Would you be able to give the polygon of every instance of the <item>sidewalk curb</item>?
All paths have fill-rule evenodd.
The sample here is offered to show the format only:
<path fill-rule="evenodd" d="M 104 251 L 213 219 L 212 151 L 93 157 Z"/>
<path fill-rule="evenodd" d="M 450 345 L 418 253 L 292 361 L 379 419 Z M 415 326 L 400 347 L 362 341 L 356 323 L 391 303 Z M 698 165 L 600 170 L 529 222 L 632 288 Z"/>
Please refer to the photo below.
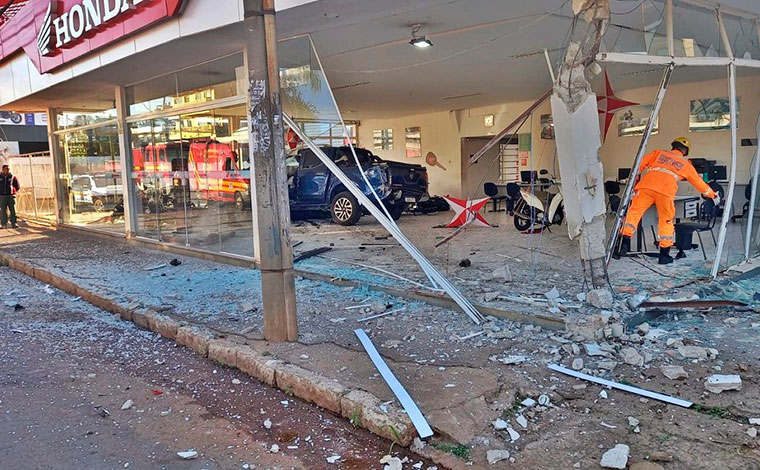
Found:
<path fill-rule="evenodd" d="M 0 263 L 85 301 L 99 308 L 120 316 L 123 320 L 132 322 L 140 328 L 147 329 L 188 348 L 203 356 L 227 366 L 236 368 L 266 384 L 349 419 L 353 425 L 362 427 L 379 436 L 406 447 L 446 468 L 454 468 L 460 465 L 452 465 L 451 456 L 427 446 L 423 450 L 411 445 L 417 434 L 411 421 L 401 408 L 387 404 L 387 414 L 380 410 L 381 399 L 364 390 L 345 387 L 336 381 L 291 363 L 268 356 L 247 344 L 242 344 L 218 335 L 206 327 L 178 320 L 135 303 L 127 306 L 88 290 L 69 280 L 26 262 L 0 252 Z"/>

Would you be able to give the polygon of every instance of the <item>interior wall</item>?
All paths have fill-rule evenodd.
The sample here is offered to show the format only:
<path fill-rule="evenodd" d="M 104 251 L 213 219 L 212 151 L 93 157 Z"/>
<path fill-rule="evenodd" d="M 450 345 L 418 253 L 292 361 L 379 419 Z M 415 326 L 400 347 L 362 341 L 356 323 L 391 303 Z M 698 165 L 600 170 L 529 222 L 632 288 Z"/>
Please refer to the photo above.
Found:
<path fill-rule="evenodd" d="M 404 127 L 422 126 L 422 158 L 414 162 L 424 164 L 424 154 L 433 150 L 446 167 L 447 171 L 428 167 L 431 185 L 431 194 L 465 196 L 464 189 L 469 187 L 469 178 L 462 179 L 461 138 L 486 136 L 498 133 L 532 104 L 533 100 L 505 103 L 483 107 L 386 119 L 362 119 L 359 131 L 360 145 L 372 149 L 372 130 L 393 127 L 394 139 L 394 151 L 372 150 L 379 155 L 390 160 L 408 161 L 404 155 Z M 673 84 L 669 87 L 660 115 L 658 133 L 651 136 L 648 149 L 667 148 L 674 137 L 685 136 L 693 142 L 690 157 L 712 159 L 726 165 L 730 164 L 730 131 L 689 132 L 689 117 L 690 101 L 694 99 L 728 97 L 728 80 L 719 80 Z M 630 168 L 638 148 L 641 136 L 617 136 L 617 122 L 614 121 L 600 150 L 606 179 L 616 179 L 618 168 Z M 541 139 L 541 115 L 550 114 L 550 105 L 547 99 L 519 132 L 532 134 L 532 145 L 530 157 L 522 169 L 547 169 L 550 173 L 558 175 L 554 140 Z M 740 76 L 737 80 L 737 94 L 739 98 L 739 113 L 738 138 L 756 138 L 756 123 L 760 106 L 760 86 L 756 77 Z M 737 184 L 746 184 L 750 176 L 750 164 L 757 147 L 738 146 Z M 617 97 L 647 105 L 652 103 L 657 91 L 655 86 L 616 91 Z M 485 126 L 485 117 L 494 114 L 494 126 Z M 688 73 L 688 68 L 681 68 L 675 73 Z"/>
<path fill-rule="evenodd" d="M 427 167 L 430 185 L 429 189 L 430 195 L 451 195 L 459 198 L 461 194 L 460 133 L 456 125 L 454 113 L 444 112 L 414 115 L 390 119 L 372 119 L 362 120 L 358 132 L 360 145 L 370 150 L 377 155 L 384 159 L 422 165 Z M 409 127 L 421 127 L 421 158 L 406 158 L 405 151 L 405 130 Z M 393 128 L 393 150 L 381 150 L 373 148 L 373 130 Z M 425 163 L 425 157 L 429 151 L 436 155 L 440 166 L 430 166 Z"/>

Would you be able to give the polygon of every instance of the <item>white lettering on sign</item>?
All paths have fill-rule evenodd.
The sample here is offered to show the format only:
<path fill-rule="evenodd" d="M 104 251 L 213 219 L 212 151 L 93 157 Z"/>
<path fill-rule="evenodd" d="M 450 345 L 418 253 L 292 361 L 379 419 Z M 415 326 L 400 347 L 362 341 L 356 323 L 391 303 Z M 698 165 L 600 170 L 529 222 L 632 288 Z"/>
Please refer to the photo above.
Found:
<path fill-rule="evenodd" d="M 59 49 L 65 48 L 71 43 L 81 38 L 91 31 L 96 30 L 149 3 L 152 0 L 82 0 L 71 7 L 68 11 L 58 14 L 57 0 L 51 0 L 44 18 L 43 23 L 37 38 L 37 45 L 40 52 L 43 56 L 53 55 Z"/>

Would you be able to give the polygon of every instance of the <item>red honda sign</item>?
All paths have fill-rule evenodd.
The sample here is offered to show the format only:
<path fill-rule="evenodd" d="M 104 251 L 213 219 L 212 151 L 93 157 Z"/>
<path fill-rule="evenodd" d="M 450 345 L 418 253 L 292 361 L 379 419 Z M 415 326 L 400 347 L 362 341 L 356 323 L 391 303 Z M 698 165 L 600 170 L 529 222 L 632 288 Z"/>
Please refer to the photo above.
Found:
<path fill-rule="evenodd" d="M 19 12 L 0 28 L 0 61 L 23 49 L 41 73 L 45 73 L 87 54 L 136 33 L 165 19 L 179 15 L 186 0 L 30 0 Z"/>

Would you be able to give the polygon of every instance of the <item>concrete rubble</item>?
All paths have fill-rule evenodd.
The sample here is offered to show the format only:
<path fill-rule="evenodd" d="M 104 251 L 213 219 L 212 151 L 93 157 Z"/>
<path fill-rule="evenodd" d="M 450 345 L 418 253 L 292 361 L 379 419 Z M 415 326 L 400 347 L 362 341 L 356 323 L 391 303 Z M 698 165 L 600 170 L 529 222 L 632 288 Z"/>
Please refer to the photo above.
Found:
<path fill-rule="evenodd" d="M 626 469 L 628 462 L 630 450 L 629 446 L 624 444 L 617 444 L 617 445 L 603 454 L 599 465 L 604 468 L 615 469 Z"/>
<path fill-rule="evenodd" d="M 707 378 L 705 384 L 705 388 L 712 393 L 719 394 L 725 391 L 742 390 L 742 381 L 740 375 L 728 375 L 714 374 Z"/>

